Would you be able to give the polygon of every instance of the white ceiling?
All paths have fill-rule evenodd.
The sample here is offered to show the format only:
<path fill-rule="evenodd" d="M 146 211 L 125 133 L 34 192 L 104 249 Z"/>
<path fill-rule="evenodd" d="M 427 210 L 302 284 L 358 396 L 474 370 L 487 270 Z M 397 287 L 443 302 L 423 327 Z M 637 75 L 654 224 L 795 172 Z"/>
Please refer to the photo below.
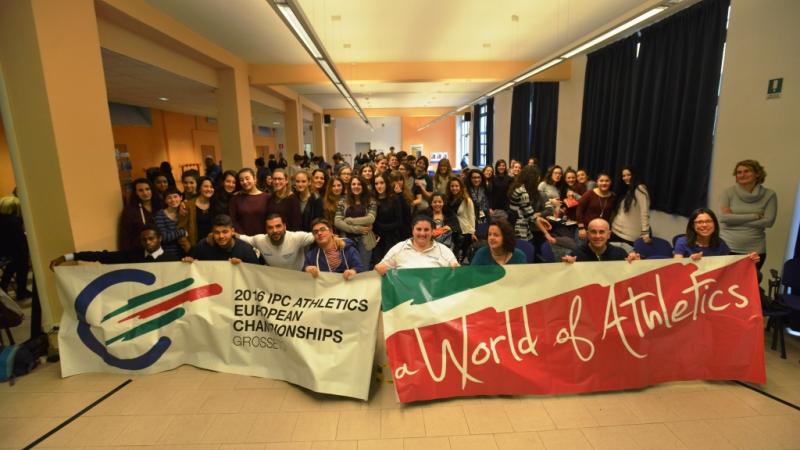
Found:
<path fill-rule="evenodd" d="M 113 102 L 158 109 L 205 117 L 217 117 L 217 112 L 215 88 L 180 76 L 173 73 L 114 52 L 106 49 L 102 49 L 102 58 L 109 101 Z M 253 121 L 256 125 L 283 128 L 283 113 L 271 107 L 251 101 Z M 167 98 L 166 102 L 159 98 Z"/>
<path fill-rule="evenodd" d="M 354 83 L 349 85 L 354 94 L 357 101 L 365 108 L 404 108 L 427 107 L 450 107 L 463 104 L 472 100 L 476 95 L 476 91 L 485 91 L 493 87 L 495 83 L 435 82 L 412 82 L 410 83 Z M 292 85 L 291 88 L 307 97 L 324 108 L 351 108 L 348 104 L 331 84 L 322 85 L 313 84 L 311 85 Z"/>
<path fill-rule="evenodd" d="M 643 0 L 473 0 L 298 0 L 334 62 L 340 65 L 350 62 L 462 61 L 481 61 L 538 60 L 644 3 Z M 309 64 L 313 61 L 265 0 L 145 0 L 206 38 L 253 64 Z M 216 112 L 214 97 L 208 87 L 157 68 L 104 51 L 110 98 L 114 101 L 204 115 Z M 456 107 L 466 103 L 495 85 L 491 83 L 462 80 L 447 82 L 347 82 L 358 101 L 365 108 Z M 331 85 L 288 85 L 325 109 L 350 107 Z M 157 100 L 158 96 L 170 97 L 169 106 Z M 340 71 L 347 81 L 347 71 Z"/>
<path fill-rule="evenodd" d="M 536 60 L 603 25 L 644 2 L 639 0 L 432 0 L 300 0 L 300 4 L 326 49 L 335 62 Z M 313 60 L 303 49 L 265 0 L 146 0 L 151 4 L 195 31 L 251 63 L 309 63 Z M 512 22 L 512 15 L 518 16 L 518 22 Z"/>

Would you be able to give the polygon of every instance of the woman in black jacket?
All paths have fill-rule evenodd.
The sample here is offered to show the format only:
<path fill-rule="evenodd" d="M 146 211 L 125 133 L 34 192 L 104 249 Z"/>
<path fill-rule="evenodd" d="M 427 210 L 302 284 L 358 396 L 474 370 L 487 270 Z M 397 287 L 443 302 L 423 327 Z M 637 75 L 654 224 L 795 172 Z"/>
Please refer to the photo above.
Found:
<path fill-rule="evenodd" d="M 372 253 L 372 261 L 373 265 L 381 261 L 390 248 L 404 239 L 404 231 L 410 229 L 410 207 L 403 198 L 395 193 L 384 175 L 380 174 L 374 177 L 374 188 L 378 203 L 376 219 L 373 225 L 373 231 L 378 239 L 377 245 Z"/>

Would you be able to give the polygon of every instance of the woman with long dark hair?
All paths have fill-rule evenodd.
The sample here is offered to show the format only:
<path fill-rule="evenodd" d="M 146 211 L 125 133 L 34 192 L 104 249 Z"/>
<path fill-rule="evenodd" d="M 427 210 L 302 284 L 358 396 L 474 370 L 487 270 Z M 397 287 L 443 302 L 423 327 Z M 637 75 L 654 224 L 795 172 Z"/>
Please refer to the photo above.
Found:
<path fill-rule="evenodd" d="M 373 250 L 371 258 L 374 263 L 380 262 L 391 247 L 405 238 L 405 230 L 410 229 L 410 209 L 402 195 L 395 192 L 390 183 L 383 174 L 378 174 L 374 179 L 374 191 L 377 201 L 377 214 L 372 228 L 378 240 L 377 245 Z"/>
<path fill-rule="evenodd" d="M 563 199 L 566 197 L 567 187 L 563 179 L 563 169 L 557 165 L 553 165 L 547 171 L 544 179 L 539 183 L 538 188 L 539 192 L 543 196 L 545 203 L 552 207 L 554 216 L 559 217 L 563 203 Z"/>
<path fill-rule="evenodd" d="M 330 177 L 327 171 L 319 168 L 315 169 L 311 172 L 311 182 L 312 192 L 316 194 L 318 197 L 323 198 L 325 197 L 325 193 Z"/>
<path fill-rule="evenodd" d="M 509 211 L 515 222 L 515 238 L 531 241 L 536 249 L 544 239 L 544 232 L 552 228 L 543 215 L 545 207 L 544 202 L 538 190 L 539 172 L 536 166 L 525 166 L 509 188 Z"/>
<path fill-rule="evenodd" d="M 301 230 L 310 232 L 312 223 L 315 219 L 322 218 L 324 214 L 322 199 L 315 194 L 310 184 L 310 178 L 308 173 L 304 171 L 300 171 L 295 174 L 294 178 L 295 184 L 294 183 L 295 194 L 300 202 L 301 220 Z"/>
<path fill-rule="evenodd" d="M 238 177 L 236 172 L 229 170 L 222 173 L 214 190 L 214 194 L 212 198 L 212 204 L 213 218 L 221 214 L 230 215 L 230 200 L 236 193 L 238 186 Z"/>
<path fill-rule="evenodd" d="M 675 258 L 679 258 L 689 257 L 693 260 L 698 260 L 704 256 L 722 256 L 731 254 L 729 247 L 720 236 L 720 231 L 719 222 L 714 212 L 706 208 L 698 208 L 691 214 L 687 223 L 686 232 L 686 236 L 681 236 L 676 242 L 673 254 Z M 749 252 L 748 257 L 757 264 L 761 259 L 758 253 L 754 252 Z"/>
<path fill-rule="evenodd" d="M 255 172 L 250 168 L 243 168 L 238 173 L 238 178 L 241 189 L 241 193 L 231 198 L 229 205 L 230 215 L 236 232 L 250 236 L 265 233 L 265 223 L 267 215 L 267 203 L 270 195 L 258 190 Z"/>
<path fill-rule="evenodd" d="M 153 195 L 153 190 L 149 181 L 144 178 L 140 178 L 133 181 L 133 192 L 128 203 L 123 209 L 120 222 L 119 245 L 120 250 L 125 251 L 129 251 L 141 249 L 140 237 L 140 233 L 143 227 L 148 226 L 155 226 L 154 215 L 162 206 L 158 197 Z"/>
<path fill-rule="evenodd" d="M 650 201 L 649 194 L 646 186 L 639 178 L 636 172 L 629 166 L 625 166 L 621 171 L 621 177 L 616 187 L 615 197 L 619 200 L 616 213 L 611 224 L 612 235 L 611 241 L 622 242 L 632 245 L 639 237 L 646 243 L 651 243 L 651 238 L 649 217 Z"/>
<path fill-rule="evenodd" d="M 186 243 L 179 241 L 184 252 L 188 252 L 187 246 L 191 247 L 197 244 L 199 240 L 205 239 L 211 231 L 213 219 L 215 215 L 212 207 L 215 191 L 212 180 L 208 177 L 200 177 L 199 186 L 199 195 L 194 199 L 185 202 L 186 214 L 178 217 L 178 227 L 187 231 L 187 239 Z"/>
<path fill-rule="evenodd" d="M 456 256 L 459 262 L 463 262 L 468 256 L 470 247 L 473 241 L 477 240 L 475 233 L 475 226 L 476 222 L 474 205 L 461 179 L 457 177 L 452 177 L 449 182 L 447 194 L 447 206 L 456 216 L 458 220 L 460 233 L 456 237 L 456 245 L 457 247 Z"/>
<path fill-rule="evenodd" d="M 489 198 L 483 172 L 477 169 L 468 170 L 468 176 L 466 186 L 475 210 L 475 216 L 476 234 L 480 239 L 484 239 L 486 227 L 489 221 L 490 213 L 490 207 Z M 491 165 L 486 167 L 491 169 Z"/>
<path fill-rule="evenodd" d="M 418 215 L 430 217 L 432 220 L 432 234 L 433 240 L 448 247 L 452 251 L 454 247 L 454 236 L 460 232 L 458 220 L 456 216 L 450 209 L 446 207 L 446 194 L 436 192 L 432 194 L 429 208 Z M 416 220 L 417 219 L 412 219 L 412 223 Z"/>
<path fill-rule="evenodd" d="M 333 223 L 335 219 L 336 212 L 339 202 L 343 199 L 345 190 L 344 185 L 341 179 L 337 177 L 332 177 L 329 181 L 323 201 L 324 218 Z"/>
<path fill-rule="evenodd" d="M 290 231 L 302 231 L 302 216 L 299 198 L 293 192 L 285 169 L 276 169 L 272 175 L 273 195 L 267 200 L 266 213 L 268 215 L 274 213 L 281 215 L 286 225 L 286 229 Z"/>
<path fill-rule="evenodd" d="M 350 188 L 344 199 L 339 202 L 334 223 L 335 227 L 345 233 L 347 237 L 354 242 L 359 253 L 363 266 L 368 268 L 371 258 L 371 253 L 374 247 L 365 240 L 365 236 L 370 233 L 377 214 L 377 204 L 366 186 L 368 182 L 359 176 L 351 178 Z"/>
<path fill-rule="evenodd" d="M 579 233 L 579 238 L 585 240 L 587 236 L 586 232 L 589 222 L 596 218 L 602 218 L 611 224 L 611 219 L 616 207 L 616 198 L 614 193 L 611 189 L 611 178 L 608 173 L 602 172 L 597 175 L 596 187 L 587 191 L 581 198 L 577 207 L 577 218 Z"/>
<path fill-rule="evenodd" d="M 499 210 L 508 211 L 509 203 L 509 188 L 513 180 L 513 178 L 509 175 L 506 161 L 501 159 L 495 162 L 495 166 L 491 189 L 490 206 L 490 210 Z"/>

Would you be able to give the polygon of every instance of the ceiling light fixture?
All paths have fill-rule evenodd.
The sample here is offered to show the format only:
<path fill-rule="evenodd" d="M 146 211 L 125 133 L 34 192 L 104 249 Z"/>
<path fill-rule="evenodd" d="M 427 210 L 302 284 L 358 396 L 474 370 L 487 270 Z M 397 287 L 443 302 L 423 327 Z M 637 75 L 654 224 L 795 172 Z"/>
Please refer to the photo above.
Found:
<path fill-rule="evenodd" d="M 169 101 L 169 98 L 167 97 L 159 97 L 158 100 L 166 102 L 167 101 Z"/>
<path fill-rule="evenodd" d="M 314 60 L 355 111 L 365 124 L 371 127 L 369 120 L 361 107 L 354 99 L 351 91 L 338 72 L 332 61 L 299 4 L 297 0 L 267 0 L 283 21 L 301 43 Z M 332 16 L 332 20 L 337 21 L 336 16 Z M 342 20 L 340 15 L 337 20 Z"/>
<path fill-rule="evenodd" d="M 517 83 L 521 82 L 531 77 L 560 63 L 565 59 L 562 58 L 557 58 L 547 63 L 540 66 L 514 79 L 514 82 Z"/>
<path fill-rule="evenodd" d="M 648 19 L 662 12 L 668 8 L 665 6 L 660 6 L 649 10 L 642 14 L 585 43 L 566 53 L 562 57 L 563 59 L 567 59 L 580 53 L 623 32 Z"/>
<path fill-rule="evenodd" d="M 539 64 L 513 79 L 504 83 L 498 87 L 493 89 L 455 110 L 441 116 L 418 129 L 420 131 L 433 125 L 456 112 L 460 112 L 469 107 L 482 101 L 486 98 L 494 95 L 558 64 L 576 55 L 607 41 L 612 38 L 657 15 L 668 9 L 668 6 L 661 5 L 648 10 L 641 14 L 582 44 L 581 44 L 558 57 L 550 59 L 545 63 Z"/>

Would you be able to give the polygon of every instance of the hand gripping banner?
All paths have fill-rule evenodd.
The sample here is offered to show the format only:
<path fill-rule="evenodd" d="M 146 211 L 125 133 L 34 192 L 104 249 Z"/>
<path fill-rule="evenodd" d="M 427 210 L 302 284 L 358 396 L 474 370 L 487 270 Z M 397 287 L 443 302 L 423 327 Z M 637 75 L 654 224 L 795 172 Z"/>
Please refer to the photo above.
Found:
<path fill-rule="evenodd" d="M 323 273 L 316 280 L 306 273 L 246 264 L 232 265 L 227 262 L 196 262 L 123 265 L 56 267 L 59 295 L 65 310 L 60 324 L 59 343 L 63 377 L 88 372 L 118 372 L 155 373 L 187 364 L 216 371 L 286 380 L 317 392 L 367 399 L 376 340 L 380 282 L 376 273 L 361 274 L 346 282 L 340 274 Z"/>
<path fill-rule="evenodd" d="M 387 351 L 400 401 L 404 402 L 461 396 L 577 393 L 636 388 L 676 380 L 738 380 L 764 384 L 763 321 L 754 263 L 743 257 L 706 257 L 699 261 L 671 260 L 533 265 L 391 270 L 382 282 L 383 317 Z"/>

